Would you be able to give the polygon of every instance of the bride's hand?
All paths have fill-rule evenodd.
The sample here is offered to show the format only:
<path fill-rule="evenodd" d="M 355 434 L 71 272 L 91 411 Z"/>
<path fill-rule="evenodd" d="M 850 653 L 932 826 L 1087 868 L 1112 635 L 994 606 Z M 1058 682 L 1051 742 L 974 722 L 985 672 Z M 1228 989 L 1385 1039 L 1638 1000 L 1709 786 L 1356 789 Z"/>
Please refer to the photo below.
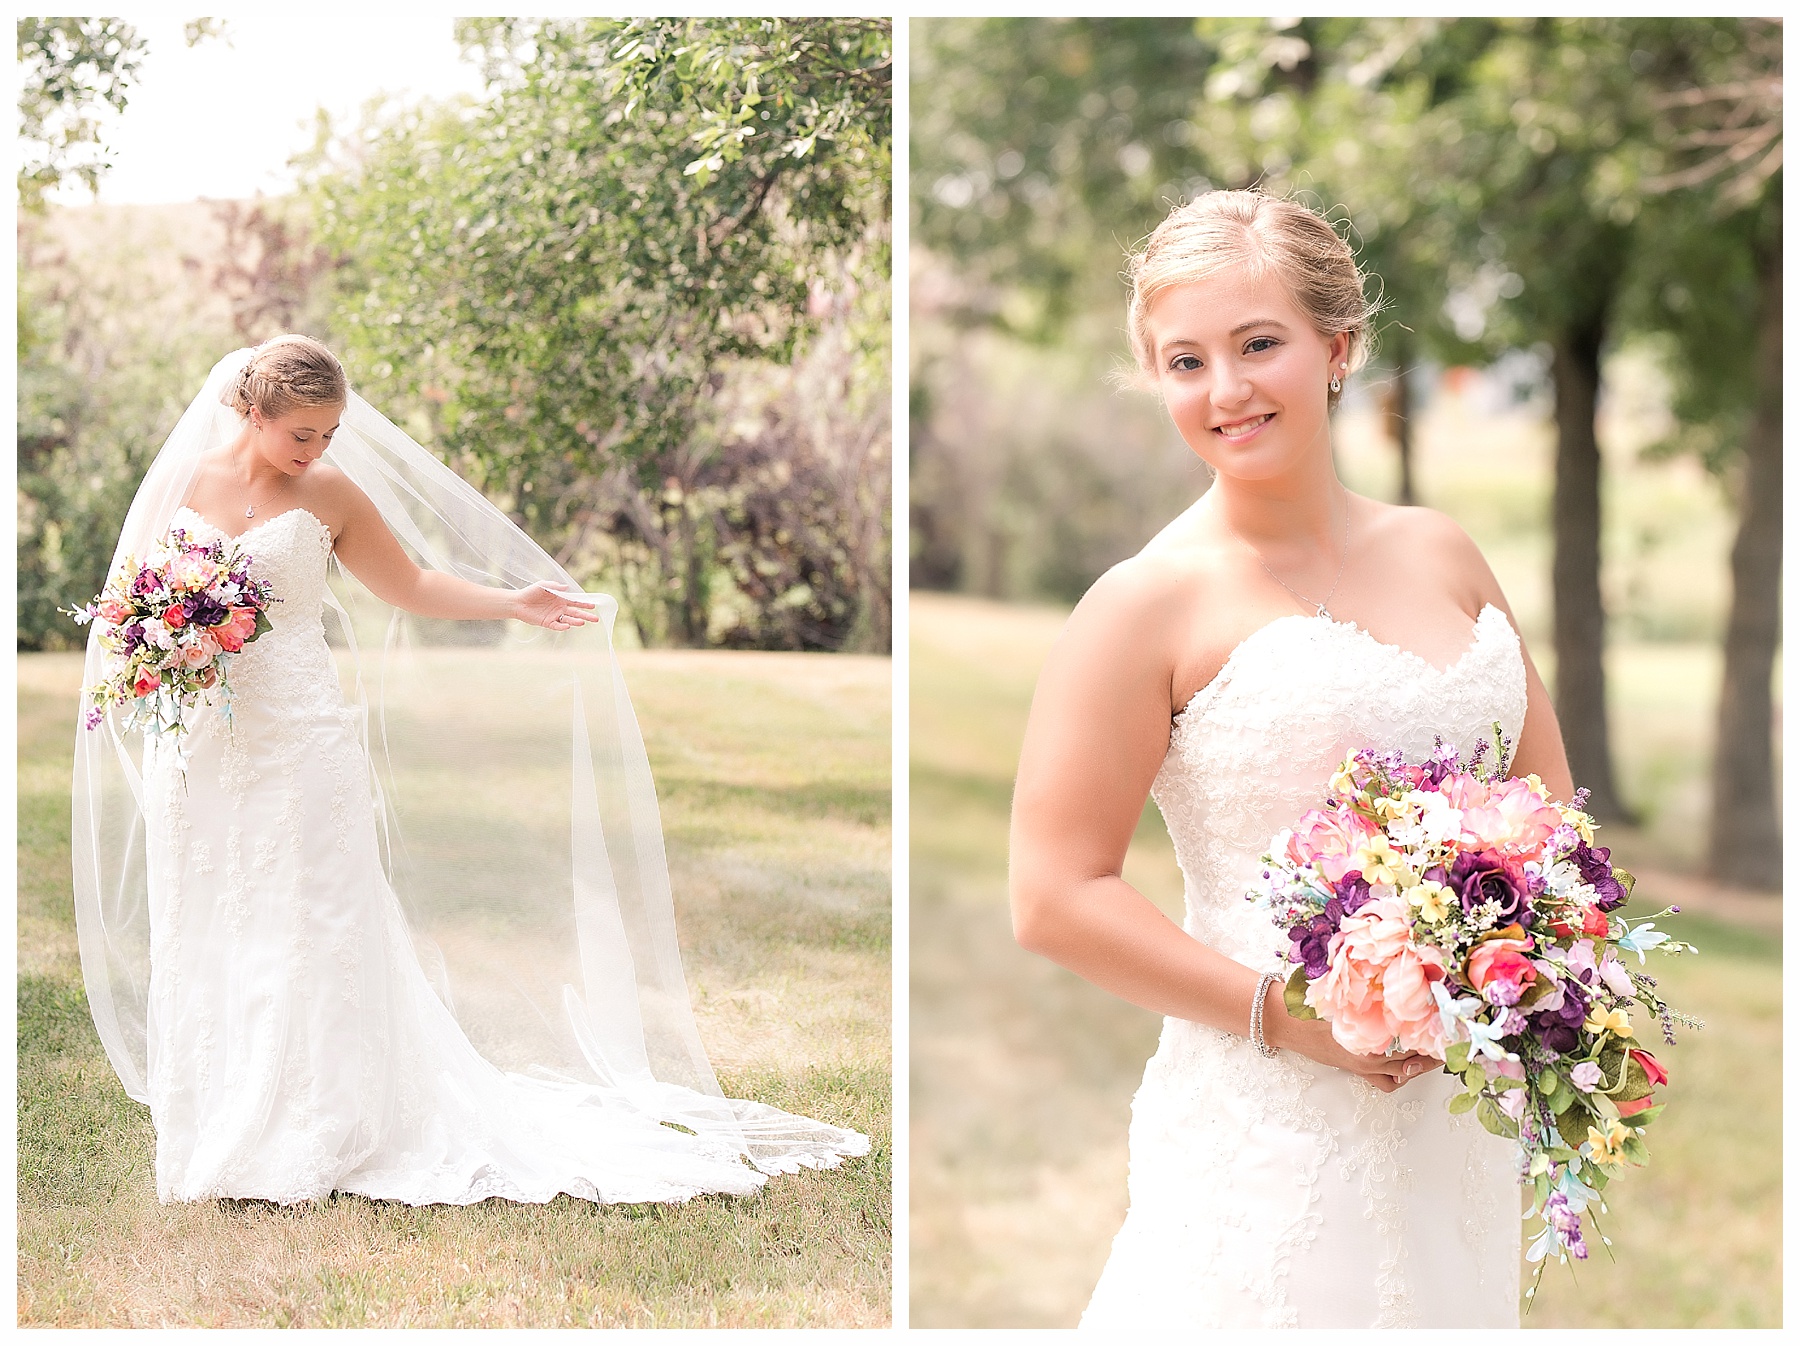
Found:
<path fill-rule="evenodd" d="M 571 630 L 599 620 L 595 604 L 584 599 L 566 595 L 542 581 L 515 593 L 515 616 L 518 620 L 554 631 Z"/>
<path fill-rule="evenodd" d="M 1439 1061 L 1422 1053 L 1407 1052 L 1389 1056 L 1364 1056 L 1347 1051 L 1332 1035 L 1329 1026 L 1323 1019 L 1301 1020 L 1290 1017 L 1277 999 L 1273 1006 L 1265 1005 L 1265 1036 L 1272 1045 L 1292 1051 L 1325 1065 L 1359 1075 L 1382 1092 L 1391 1092 L 1441 1065 Z"/>

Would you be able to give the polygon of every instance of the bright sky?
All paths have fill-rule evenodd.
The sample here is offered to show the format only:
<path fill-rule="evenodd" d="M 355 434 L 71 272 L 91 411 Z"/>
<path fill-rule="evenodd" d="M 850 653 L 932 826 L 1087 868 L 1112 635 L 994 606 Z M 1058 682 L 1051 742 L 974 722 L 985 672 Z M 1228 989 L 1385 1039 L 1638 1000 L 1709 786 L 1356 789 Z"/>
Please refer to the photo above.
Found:
<path fill-rule="evenodd" d="M 461 59 L 449 17 L 371 10 L 357 17 L 292 5 L 280 12 L 228 18 L 225 39 L 208 38 L 192 49 L 185 47 L 181 18 L 133 19 L 149 46 L 124 115 L 108 119 L 105 140 L 114 153 L 112 168 L 101 178 L 99 200 L 114 203 L 158 203 L 278 194 L 294 186 L 287 159 L 313 144 L 315 110 L 325 107 L 339 126 L 353 125 L 365 101 L 379 91 L 410 99 L 483 92 L 477 65 Z M 93 199 L 83 186 L 52 198 L 68 205 Z"/>

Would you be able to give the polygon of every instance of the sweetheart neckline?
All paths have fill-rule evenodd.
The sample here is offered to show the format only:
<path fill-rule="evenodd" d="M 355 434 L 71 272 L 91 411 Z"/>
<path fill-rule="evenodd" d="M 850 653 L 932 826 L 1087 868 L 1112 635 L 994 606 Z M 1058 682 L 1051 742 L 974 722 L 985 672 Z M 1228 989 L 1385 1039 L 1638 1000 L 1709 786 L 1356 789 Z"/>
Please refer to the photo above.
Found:
<path fill-rule="evenodd" d="M 1275 618 L 1248 634 L 1234 647 L 1214 677 L 1196 691 L 1172 718 L 1172 723 L 1177 725 L 1192 712 L 1207 693 L 1224 687 L 1227 674 L 1245 650 L 1269 631 L 1287 623 L 1322 622 L 1362 638 L 1377 648 L 1411 660 L 1438 678 L 1449 677 L 1460 669 L 1481 645 L 1484 627 L 1490 611 L 1504 619 L 1503 611 L 1489 601 L 1472 621 L 1470 643 L 1450 664 L 1440 668 L 1412 650 L 1377 638 L 1354 621 L 1337 619 L 1326 615 L 1293 613 Z"/>
<path fill-rule="evenodd" d="M 327 533 L 331 533 L 329 525 L 305 508 L 297 505 L 236 534 L 229 533 L 191 507 L 184 504 L 177 509 L 177 513 L 186 513 L 228 541 L 237 542 L 293 514 L 304 514 Z"/>

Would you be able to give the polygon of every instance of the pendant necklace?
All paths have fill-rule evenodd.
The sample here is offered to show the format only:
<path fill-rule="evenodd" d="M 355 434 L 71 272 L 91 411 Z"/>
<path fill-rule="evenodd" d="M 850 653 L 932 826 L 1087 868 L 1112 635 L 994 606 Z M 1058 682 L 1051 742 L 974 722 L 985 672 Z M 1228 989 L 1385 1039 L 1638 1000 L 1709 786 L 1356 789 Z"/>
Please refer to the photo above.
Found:
<path fill-rule="evenodd" d="M 1328 605 L 1336 590 L 1343 574 L 1347 560 L 1348 509 L 1346 500 L 1340 546 L 1340 561 L 1330 589 L 1323 600 L 1315 602 L 1296 591 L 1268 566 L 1260 551 L 1249 543 L 1228 522 L 1227 527 L 1255 556 L 1266 573 L 1304 606 L 1316 608 L 1316 616 L 1335 621 L 1328 609 Z"/>
<path fill-rule="evenodd" d="M 254 503 L 245 509 L 244 518 L 249 519 L 254 517 L 255 509 L 267 504 L 280 492 L 280 486 L 278 483 L 277 490 L 268 496 L 262 501 Z"/>

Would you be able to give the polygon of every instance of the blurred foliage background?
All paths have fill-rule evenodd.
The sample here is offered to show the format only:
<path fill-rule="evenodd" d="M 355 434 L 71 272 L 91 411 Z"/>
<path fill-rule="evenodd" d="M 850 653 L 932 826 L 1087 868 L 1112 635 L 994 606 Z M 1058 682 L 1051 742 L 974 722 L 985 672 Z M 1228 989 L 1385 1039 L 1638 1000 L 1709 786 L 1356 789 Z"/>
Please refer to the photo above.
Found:
<path fill-rule="evenodd" d="M 320 336 L 342 356 L 358 389 L 502 505 L 581 581 L 615 591 L 642 644 L 884 652 L 889 646 L 891 24 L 875 19 L 464 20 L 456 36 L 488 82 L 484 99 L 371 105 L 354 127 L 321 121 L 297 191 L 288 197 L 170 207 L 47 205 L 45 193 L 61 181 L 97 182 L 107 163 L 97 110 L 125 107 L 145 46 L 131 24 L 115 19 L 20 20 L 17 49 L 24 74 L 19 240 L 20 649 L 67 648 L 75 634 L 54 609 L 96 593 L 136 481 L 205 371 L 225 350 L 295 328 Z M 189 43 L 217 35 L 216 21 L 196 21 Z"/>
<path fill-rule="evenodd" d="M 1325 212 L 1355 248 L 1385 298 L 1377 358 L 1350 386 L 1333 430 L 1339 473 L 1354 491 L 1444 509 L 1471 533 L 1493 565 L 1555 696 L 1577 782 L 1591 786 L 1613 848 L 1644 879 L 1643 898 L 1704 912 L 1715 964 L 1679 987 L 1711 1027 L 1683 1042 L 1690 1129 L 1667 1136 L 1624 1217 L 1642 1231 L 1618 1267 L 1588 1265 L 1598 1295 L 1547 1288 L 1531 1324 L 1675 1325 L 1779 1322 L 1779 1100 L 1769 1075 L 1779 1035 L 1778 619 L 1780 559 L 1781 171 L 1779 22 L 1735 19 L 935 19 L 912 25 L 910 406 L 912 632 L 913 1322 L 922 1325 L 1068 1324 L 1084 1303 L 1123 1212 L 1126 1104 L 1155 1039 L 1155 1019 L 1016 949 L 1005 914 L 1005 817 L 1030 685 L 1067 606 L 1198 496 L 1208 477 L 1151 397 L 1110 390 L 1106 376 L 1126 363 L 1124 257 L 1177 202 L 1217 186 L 1295 194 Z M 1178 916 L 1181 882 L 1152 806 L 1126 875 Z M 1705 1138 L 1725 1119 L 1768 1141 L 1749 1186 L 1727 1182 Z"/>

